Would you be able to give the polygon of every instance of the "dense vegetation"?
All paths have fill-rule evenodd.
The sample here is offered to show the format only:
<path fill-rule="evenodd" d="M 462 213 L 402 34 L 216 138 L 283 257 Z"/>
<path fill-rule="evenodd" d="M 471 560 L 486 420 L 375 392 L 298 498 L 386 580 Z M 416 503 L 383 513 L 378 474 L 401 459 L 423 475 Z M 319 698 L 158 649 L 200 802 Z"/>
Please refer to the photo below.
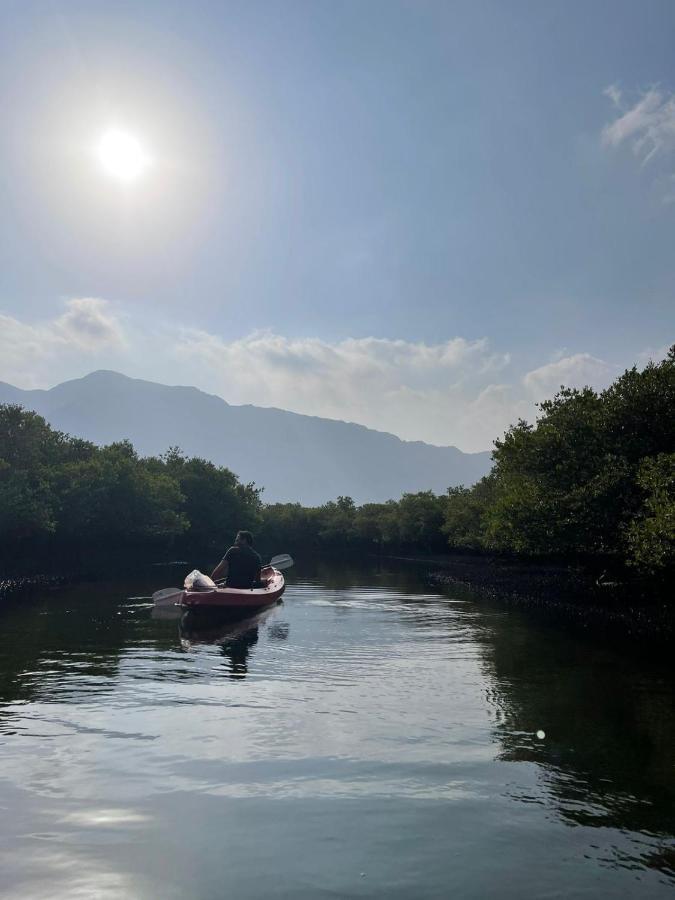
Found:
<path fill-rule="evenodd" d="M 675 349 L 661 362 L 629 370 L 605 391 L 563 389 L 551 400 L 542 403 L 536 425 L 518 421 L 495 446 L 493 472 L 471 488 L 452 488 L 442 497 L 429 492 L 403 495 L 400 500 L 357 506 L 346 496 L 313 509 L 290 503 L 263 505 L 259 487 L 242 484 L 233 472 L 199 458 L 187 458 L 175 447 L 161 457 L 140 458 L 128 441 L 102 447 L 53 431 L 39 415 L 11 405 L 0 406 L 0 545 L 11 552 L 22 546 L 108 546 L 115 548 L 148 544 L 203 552 L 218 552 L 240 526 L 256 531 L 260 544 L 270 550 L 325 549 L 397 550 L 503 552 L 525 556 L 612 559 L 646 573 L 665 572 L 675 563 Z"/>
<path fill-rule="evenodd" d="M 450 544 L 455 547 L 510 552 L 529 556 L 608 557 L 648 572 L 663 570 L 675 564 L 675 347 L 662 362 L 628 370 L 604 391 L 562 389 L 554 398 L 539 405 L 541 413 L 535 426 L 522 421 L 511 427 L 502 440 L 495 441 L 493 472 L 472 488 L 449 490 L 444 526 Z"/>

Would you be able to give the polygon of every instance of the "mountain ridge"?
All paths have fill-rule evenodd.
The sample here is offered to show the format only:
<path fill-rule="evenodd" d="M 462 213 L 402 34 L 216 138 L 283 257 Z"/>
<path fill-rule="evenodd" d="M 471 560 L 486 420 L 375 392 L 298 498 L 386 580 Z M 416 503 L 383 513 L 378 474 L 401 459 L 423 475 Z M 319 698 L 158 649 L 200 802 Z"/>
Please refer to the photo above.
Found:
<path fill-rule="evenodd" d="M 398 497 L 402 492 L 429 489 L 439 492 L 459 483 L 471 484 L 490 469 L 490 451 L 468 454 L 453 446 L 441 447 L 420 441 L 410 441 L 359 424 L 249 404 L 235 406 L 218 396 L 187 385 L 166 385 L 108 370 L 97 370 L 81 378 L 69 380 L 48 389 L 25 390 L 0 381 L 0 402 L 18 403 L 43 415 L 53 427 L 101 445 L 128 437 L 142 455 L 156 455 L 177 444 L 187 454 L 205 457 L 234 471 L 244 482 L 253 481 L 265 488 L 263 498 L 268 502 L 287 501 L 315 505 L 342 494 L 352 496 L 356 502 L 377 502 Z"/>

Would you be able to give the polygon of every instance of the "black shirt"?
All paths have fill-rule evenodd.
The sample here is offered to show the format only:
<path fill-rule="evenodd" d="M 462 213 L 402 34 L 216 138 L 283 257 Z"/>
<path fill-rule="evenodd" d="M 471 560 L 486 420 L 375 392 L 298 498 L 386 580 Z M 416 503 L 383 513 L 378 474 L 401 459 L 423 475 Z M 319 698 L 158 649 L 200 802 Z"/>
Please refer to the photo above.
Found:
<path fill-rule="evenodd" d="M 251 588 L 254 582 L 258 580 L 261 566 L 261 557 L 251 546 L 234 546 L 229 548 L 224 557 L 229 565 L 226 586 L 236 588 Z"/>

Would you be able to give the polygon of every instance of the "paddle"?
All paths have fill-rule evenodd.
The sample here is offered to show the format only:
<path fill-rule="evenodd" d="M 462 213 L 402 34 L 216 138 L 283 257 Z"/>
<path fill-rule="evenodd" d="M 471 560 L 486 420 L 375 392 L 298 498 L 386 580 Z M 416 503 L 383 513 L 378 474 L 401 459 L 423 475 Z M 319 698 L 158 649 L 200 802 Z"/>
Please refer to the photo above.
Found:
<path fill-rule="evenodd" d="M 273 567 L 281 571 L 289 568 L 294 565 L 294 561 L 289 554 L 280 554 L 272 558 L 268 564 L 262 566 L 261 568 Z M 227 579 L 219 579 L 216 583 L 220 585 L 225 583 Z"/>
<path fill-rule="evenodd" d="M 294 566 L 294 561 L 289 554 L 282 554 L 276 556 L 271 559 L 268 565 L 279 570 L 284 570 Z"/>
<path fill-rule="evenodd" d="M 154 605 L 170 605 L 177 602 L 178 599 L 183 592 L 183 590 L 179 588 L 166 588 L 153 593 L 152 598 Z"/>

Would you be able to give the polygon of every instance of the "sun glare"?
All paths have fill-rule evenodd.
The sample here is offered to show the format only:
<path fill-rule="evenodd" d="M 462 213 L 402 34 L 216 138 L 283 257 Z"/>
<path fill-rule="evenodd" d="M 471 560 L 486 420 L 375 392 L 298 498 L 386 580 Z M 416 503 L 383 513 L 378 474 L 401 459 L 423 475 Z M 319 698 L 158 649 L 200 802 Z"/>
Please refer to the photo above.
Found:
<path fill-rule="evenodd" d="M 129 182 L 136 180 L 148 167 L 150 160 L 141 143 L 132 134 L 119 130 L 109 130 L 101 138 L 97 147 L 97 153 L 98 159 L 106 173 L 120 181 Z"/>

